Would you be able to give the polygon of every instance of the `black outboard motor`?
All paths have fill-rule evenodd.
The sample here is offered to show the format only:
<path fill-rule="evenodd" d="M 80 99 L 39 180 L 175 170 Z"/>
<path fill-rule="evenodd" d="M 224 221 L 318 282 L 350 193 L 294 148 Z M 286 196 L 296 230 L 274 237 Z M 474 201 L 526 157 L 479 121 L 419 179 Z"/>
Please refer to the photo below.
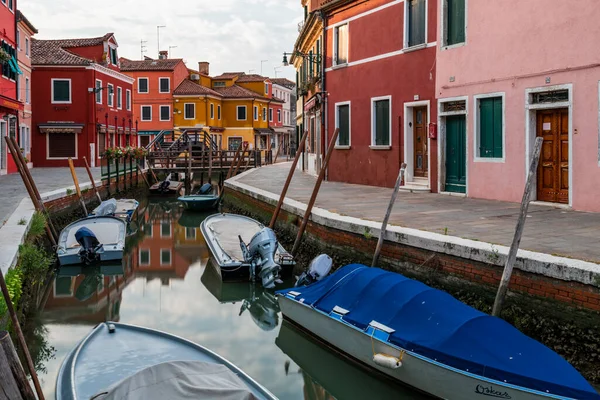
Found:
<path fill-rule="evenodd" d="M 75 234 L 75 238 L 81 247 L 79 254 L 81 260 L 83 264 L 87 265 L 95 263 L 100 261 L 100 256 L 99 251 L 102 247 L 97 238 L 91 230 L 85 227 L 80 227 Z"/>
<path fill-rule="evenodd" d="M 207 183 L 203 185 L 202 185 L 198 191 L 198 194 L 201 195 L 206 195 L 210 194 L 213 190 L 213 186 L 211 184 Z"/>
<path fill-rule="evenodd" d="M 166 193 L 168 190 L 170 186 L 170 182 L 167 178 L 165 181 L 161 182 L 158 188 L 158 191 L 161 193 Z"/>

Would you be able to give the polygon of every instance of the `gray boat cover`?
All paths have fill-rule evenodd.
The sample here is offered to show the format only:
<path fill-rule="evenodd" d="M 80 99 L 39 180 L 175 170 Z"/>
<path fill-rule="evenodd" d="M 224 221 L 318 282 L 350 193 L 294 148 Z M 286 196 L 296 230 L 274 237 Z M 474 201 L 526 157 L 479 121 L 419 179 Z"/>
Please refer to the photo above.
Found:
<path fill-rule="evenodd" d="M 175 361 L 158 364 L 147 368 L 115 384 L 106 390 L 92 397 L 93 400 L 158 400 L 207 399 L 230 400 L 252 400 L 256 398 L 246 384 L 233 372 L 224 365 L 194 361 Z"/>

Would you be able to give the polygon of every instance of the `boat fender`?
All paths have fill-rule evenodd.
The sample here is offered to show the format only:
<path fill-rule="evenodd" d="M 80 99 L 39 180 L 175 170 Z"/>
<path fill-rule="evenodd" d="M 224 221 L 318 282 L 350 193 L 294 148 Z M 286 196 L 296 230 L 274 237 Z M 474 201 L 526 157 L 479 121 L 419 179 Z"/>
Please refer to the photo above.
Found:
<path fill-rule="evenodd" d="M 115 332 L 116 328 L 114 324 L 108 324 L 108 330 L 110 334 L 111 332 L 111 334 Z"/>
<path fill-rule="evenodd" d="M 373 355 L 373 362 L 378 365 L 387 368 L 392 369 L 396 369 L 402 367 L 402 362 L 400 359 L 390 355 L 380 353 Z"/>

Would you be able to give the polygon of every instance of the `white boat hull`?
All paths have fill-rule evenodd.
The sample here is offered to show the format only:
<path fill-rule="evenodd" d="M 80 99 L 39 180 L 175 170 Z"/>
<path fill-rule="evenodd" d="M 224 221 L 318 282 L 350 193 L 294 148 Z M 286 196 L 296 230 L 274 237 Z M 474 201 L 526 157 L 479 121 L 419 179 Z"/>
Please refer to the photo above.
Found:
<path fill-rule="evenodd" d="M 565 398 L 530 390 L 479 377 L 453 368 L 410 352 L 405 351 L 402 360 L 402 366 L 395 369 L 387 368 L 373 362 L 374 352 L 399 357 L 404 349 L 382 341 L 349 324 L 329 316 L 320 311 L 284 296 L 278 295 L 279 303 L 283 316 L 340 351 L 350 356 L 359 362 L 383 373 L 402 383 L 442 399 L 483 400 L 493 398 L 519 400 L 560 399 Z"/>

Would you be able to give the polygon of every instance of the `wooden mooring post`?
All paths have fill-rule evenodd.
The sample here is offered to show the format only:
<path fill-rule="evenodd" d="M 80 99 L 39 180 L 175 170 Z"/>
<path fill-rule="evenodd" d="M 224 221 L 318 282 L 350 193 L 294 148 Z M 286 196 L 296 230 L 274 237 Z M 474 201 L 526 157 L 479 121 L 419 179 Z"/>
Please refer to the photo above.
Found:
<path fill-rule="evenodd" d="M 235 162 L 236 162 L 242 148 L 242 145 L 240 144 L 237 149 L 232 162 L 228 171 L 226 178 L 226 180 L 230 178 L 232 174 Z"/>
<path fill-rule="evenodd" d="M 322 182 L 325 176 L 326 171 L 336 142 L 339 134 L 339 128 L 336 128 L 330 142 L 325 159 L 324 163 L 318 177 L 309 202 L 295 241 L 292 252 L 292 255 L 295 255 L 298 249 L 305 229 L 312 212 L 312 209 L 316 200 Z"/>
<path fill-rule="evenodd" d="M 2 271 L 0 269 L 0 286 L 12 323 L 13 329 L 14 329 L 20 345 L 26 360 L 27 366 L 31 376 L 39 400 L 44 400 L 43 392 L 35 370 L 35 367 L 30 354 L 13 305 L 6 284 Z M 1 348 L 0 353 L 6 354 L 7 353 L 4 349 L 4 340 L 0 344 Z M 4 379 L 0 379 L 1 386 L 0 395 L 2 397 L 2 390 L 4 390 Z M 0 370 L 3 369 L 4 362 L 0 361 Z M 22 396 L 27 400 L 31 397 Z M 13 397 L 8 397 L 9 400 L 13 400 Z M 12 373 L 12 365 L 11 368 L 11 375 Z"/>
<path fill-rule="evenodd" d="M 532 191 L 534 186 L 536 172 L 538 167 L 540 155 L 543 143 L 543 138 L 539 136 L 536 140 L 534 150 L 531 161 L 526 184 L 521 204 L 520 212 L 513 239 L 506 262 L 501 280 L 495 300 L 493 308 L 492 315 L 499 316 L 502 310 L 509 284 L 524 228 Z"/>
<path fill-rule="evenodd" d="M 308 135 L 308 131 L 305 132 L 300 140 L 299 146 L 294 159 L 283 188 L 276 208 L 271 219 L 269 226 L 272 230 L 274 226 L 288 190 L 300 157 L 304 149 L 306 139 Z"/>
<path fill-rule="evenodd" d="M 76 191 L 78 197 L 83 210 L 85 215 L 87 216 L 88 214 L 84 199 L 83 199 L 79 184 L 77 175 L 74 166 L 72 158 L 68 157 L 68 162 L 70 170 Z"/>
<path fill-rule="evenodd" d="M 243 160 L 244 156 L 248 150 L 248 145 L 249 144 L 245 143 L 243 149 L 243 150 L 240 155 L 236 166 L 232 175 L 232 177 L 237 175 L 239 169 Z M 248 151 L 248 157 L 250 157 L 250 153 Z"/>
<path fill-rule="evenodd" d="M 99 192 L 95 183 L 93 175 L 90 168 L 87 160 L 85 156 L 83 158 L 85 165 L 86 170 L 91 183 L 97 197 L 100 202 L 102 202 L 101 196 Z"/>
<path fill-rule="evenodd" d="M 20 362 L 18 356 L 8 332 L 6 331 L 0 331 L 0 396 L 0 400 L 19 400 L 17 399 L 36 400 L 35 396 Z"/>
<path fill-rule="evenodd" d="M 372 262 L 371 267 L 375 267 L 377 264 L 381 250 L 383 244 L 388 223 L 392 210 L 396 200 L 399 190 L 401 184 L 404 179 L 405 171 L 407 166 L 406 163 L 403 163 L 399 172 L 391 198 L 385 215 L 383 220 L 378 241 Z"/>
<path fill-rule="evenodd" d="M 192 187 L 192 161 L 193 157 L 192 152 L 192 145 L 191 141 L 188 141 L 188 150 L 186 155 L 187 167 L 187 171 L 185 180 L 186 182 L 185 193 L 186 195 L 190 195 Z"/>

